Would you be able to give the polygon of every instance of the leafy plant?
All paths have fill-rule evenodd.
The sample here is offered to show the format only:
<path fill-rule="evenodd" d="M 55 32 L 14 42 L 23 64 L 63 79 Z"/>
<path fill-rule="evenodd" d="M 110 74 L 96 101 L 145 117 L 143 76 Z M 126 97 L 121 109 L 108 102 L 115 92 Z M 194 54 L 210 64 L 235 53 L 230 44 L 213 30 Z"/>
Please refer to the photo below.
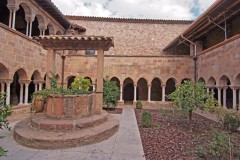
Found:
<path fill-rule="evenodd" d="M 142 109 L 142 103 L 139 99 L 136 103 L 136 108 L 138 109 Z"/>
<path fill-rule="evenodd" d="M 152 123 L 152 116 L 150 112 L 146 111 L 145 110 L 142 114 L 142 126 L 144 127 L 148 127 L 146 128 L 151 127 Z"/>
<path fill-rule="evenodd" d="M 120 91 L 115 81 L 111 81 L 107 79 L 108 80 L 104 81 L 103 86 L 103 99 L 104 103 L 108 106 L 107 107 L 111 108 L 115 108 L 117 105 L 120 94 Z"/>
<path fill-rule="evenodd" d="M 57 79 L 56 74 L 52 73 L 52 76 L 50 78 L 50 82 L 51 88 L 58 88 L 57 83 Z"/>
<path fill-rule="evenodd" d="M 208 146 L 209 152 L 209 154 L 216 158 L 221 159 L 221 158 L 226 159 L 223 157 L 226 157 L 226 153 L 229 153 L 229 149 L 231 146 L 230 140 L 230 136 L 227 133 L 223 132 L 219 132 L 218 130 L 214 129 L 212 132 L 212 140 L 209 144 Z"/>
<path fill-rule="evenodd" d="M 178 107 L 185 112 L 188 112 L 189 122 L 189 130 L 192 131 L 192 112 L 198 108 L 202 110 L 203 110 L 212 105 L 213 105 L 213 101 L 210 94 L 208 93 L 203 83 L 196 83 L 192 81 L 184 81 L 184 83 L 177 87 L 175 91 L 169 95 L 168 96 L 169 99 L 173 100 L 174 104 Z"/>
<path fill-rule="evenodd" d="M 80 77 L 77 77 L 73 80 L 75 81 L 71 84 L 71 88 L 74 89 L 80 89 L 81 90 L 88 91 L 89 89 L 92 85 L 89 79 L 84 78 Z"/>
<path fill-rule="evenodd" d="M 12 107 L 9 105 L 5 105 L 5 101 L 6 95 L 4 93 L 0 93 L 0 129 L 3 130 L 4 128 L 10 130 L 9 123 L 7 119 L 7 117 L 11 115 L 12 113 Z M 4 148 L 0 147 L 0 157 L 3 156 L 4 156 L 8 153 L 7 152 Z M 1 135 L 0 138 L 3 138 Z"/>

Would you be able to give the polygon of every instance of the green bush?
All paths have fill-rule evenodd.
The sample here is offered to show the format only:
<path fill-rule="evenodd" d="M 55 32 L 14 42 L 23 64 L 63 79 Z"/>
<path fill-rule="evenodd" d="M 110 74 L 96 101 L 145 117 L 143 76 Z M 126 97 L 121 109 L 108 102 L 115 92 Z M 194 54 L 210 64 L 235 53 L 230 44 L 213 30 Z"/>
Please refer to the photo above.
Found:
<path fill-rule="evenodd" d="M 7 117 L 11 115 L 12 111 L 12 107 L 9 105 L 5 105 L 5 101 L 6 95 L 2 93 L 0 93 L 0 129 L 3 130 L 4 128 L 10 130 L 9 124 L 7 118 Z M 4 148 L 0 147 L 0 157 L 3 156 L 4 156 L 8 153 L 7 152 Z M 1 135 L 0 138 L 3 138 Z"/>
<path fill-rule="evenodd" d="M 152 123 L 152 116 L 150 112 L 146 111 L 145 110 L 142 114 L 142 126 L 145 127 L 151 127 Z"/>
<path fill-rule="evenodd" d="M 232 132 L 236 132 L 237 130 L 240 126 L 240 115 L 237 115 L 239 114 L 235 111 L 236 112 L 231 111 L 227 111 L 224 116 L 223 120 L 223 124 L 224 128 Z"/>
<path fill-rule="evenodd" d="M 111 81 L 107 79 L 108 80 L 104 81 L 103 88 L 103 100 L 105 104 L 106 104 L 108 108 L 115 108 L 117 105 L 119 99 L 120 93 L 120 91 L 115 81 Z"/>
<path fill-rule="evenodd" d="M 139 99 L 136 103 L 136 108 L 138 109 L 142 109 L 142 103 Z"/>
<path fill-rule="evenodd" d="M 92 85 L 89 79 L 84 78 L 80 77 L 77 77 L 73 80 L 75 81 L 71 84 L 71 88 L 73 89 L 77 89 L 81 90 L 88 91 L 89 89 Z"/>

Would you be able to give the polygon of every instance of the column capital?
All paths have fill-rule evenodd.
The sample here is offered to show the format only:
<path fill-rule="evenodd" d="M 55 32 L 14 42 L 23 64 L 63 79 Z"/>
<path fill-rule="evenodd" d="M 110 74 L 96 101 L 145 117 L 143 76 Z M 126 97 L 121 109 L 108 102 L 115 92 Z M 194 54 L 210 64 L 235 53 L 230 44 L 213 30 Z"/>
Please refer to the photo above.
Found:
<path fill-rule="evenodd" d="M 161 87 L 166 87 L 166 85 L 161 85 Z"/>
<path fill-rule="evenodd" d="M 240 87 L 231 85 L 232 86 L 228 86 L 233 90 L 236 90 L 240 88 Z"/>

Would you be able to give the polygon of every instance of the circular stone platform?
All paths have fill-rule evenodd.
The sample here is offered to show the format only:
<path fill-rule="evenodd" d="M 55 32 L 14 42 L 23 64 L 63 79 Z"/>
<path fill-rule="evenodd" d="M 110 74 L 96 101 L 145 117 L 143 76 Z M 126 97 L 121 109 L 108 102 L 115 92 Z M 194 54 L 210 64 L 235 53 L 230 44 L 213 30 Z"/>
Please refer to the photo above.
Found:
<path fill-rule="evenodd" d="M 37 114 L 36 116 L 23 120 L 16 124 L 14 131 L 14 139 L 20 144 L 31 148 L 46 149 L 57 149 L 75 147 L 91 144 L 107 139 L 111 136 L 118 130 L 119 124 L 118 120 L 114 119 L 113 116 L 109 115 L 104 111 L 99 115 L 95 115 L 88 117 L 84 117 L 73 119 L 63 119 L 59 120 L 47 118 L 45 114 Z"/>

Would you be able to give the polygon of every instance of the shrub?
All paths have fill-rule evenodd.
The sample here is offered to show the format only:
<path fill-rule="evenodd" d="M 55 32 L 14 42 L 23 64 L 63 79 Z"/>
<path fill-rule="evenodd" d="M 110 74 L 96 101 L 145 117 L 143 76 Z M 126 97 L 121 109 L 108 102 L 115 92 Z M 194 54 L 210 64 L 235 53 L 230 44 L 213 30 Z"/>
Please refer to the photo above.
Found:
<path fill-rule="evenodd" d="M 212 140 L 209 144 L 208 146 L 209 154 L 215 158 L 219 159 L 223 158 L 224 160 L 224 157 L 227 158 L 229 151 L 229 147 L 231 147 L 230 144 L 230 137 L 227 133 L 223 132 L 220 132 L 214 129 L 212 132 Z"/>
<path fill-rule="evenodd" d="M 8 105 L 5 105 L 5 101 L 6 95 L 2 93 L 0 93 L 0 129 L 3 130 L 4 128 L 10 130 L 9 124 L 7 118 L 7 117 L 11 115 L 12 111 L 12 107 Z M 0 147 L 0 157 L 3 156 L 5 156 L 7 152 L 4 148 Z M 3 138 L 1 135 L 0 138 Z"/>
<path fill-rule="evenodd" d="M 104 81 L 103 90 L 103 100 L 105 104 L 106 104 L 108 108 L 115 108 L 117 105 L 119 99 L 120 93 L 120 91 L 115 81 L 111 81 L 107 79 L 108 80 Z"/>
<path fill-rule="evenodd" d="M 142 114 L 142 126 L 145 127 L 151 127 L 152 123 L 152 116 L 150 112 L 146 111 L 145 110 Z"/>
<path fill-rule="evenodd" d="M 232 132 L 236 132 L 239 127 L 240 127 L 240 115 L 237 115 L 239 114 L 235 111 L 236 112 L 231 111 L 227 111 L 224 116 L 223 123 L 224 128 Z"/>
<path fill-rule="evenodd" d="M 138 109 L 142 109 L 142 103 L 139 99 L 136 103 L 136 108 Z"/>
<path fill-rule="evenodd" d="M 71 84 L 71 88 L 74 89 L 80 89 L 81 90 L 88 91 L 89 89 L 92 85 L 89 79 L 84 78 L 80 77 L 77 77 L 73 80 L 75 81 Z"/>

